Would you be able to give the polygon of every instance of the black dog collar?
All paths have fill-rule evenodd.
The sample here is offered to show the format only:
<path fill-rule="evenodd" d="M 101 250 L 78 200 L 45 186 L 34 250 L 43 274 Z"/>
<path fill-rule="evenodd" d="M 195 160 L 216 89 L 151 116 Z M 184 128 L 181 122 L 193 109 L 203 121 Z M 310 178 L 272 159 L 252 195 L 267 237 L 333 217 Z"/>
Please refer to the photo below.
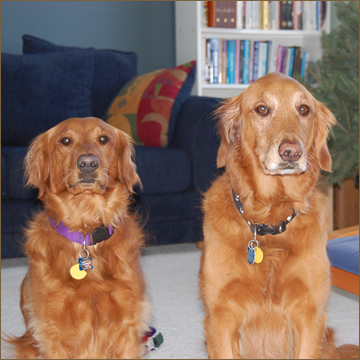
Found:
<path fill-rule="evenodd" d="M 109 227 L 102 225 L 102 226 L 97 228 L 93 231 L 91 235 L 92 239 L 92 244 L 94 245 L 105 240 L 109 239 L 112 235 L 114 231 L 113 227 L 109 226 Z"/>
<path fill-rule="evenodd" d="M 255 234 L 255 230 L 256 230 L 256 234 L 261 236 L 269 234 L 274 235 L 279 234 L 285 232 L 287 224 L 296 216 L 295 210 L 293 210 L 293 213 L 285 220 L 287 221 L 282 221 L 281 220 L 280 225 L 276 226 L 264 224 L 255 224 L 255 225 L 249 222 L 243 215 L 244 209 L 243 211 L 243 206 L 238 195 L 235 194 L 233 190 L 232 189 L 232 194 L 235 205 L 238 210 L 242 216 L 249 226 L 252 233 Z"/>

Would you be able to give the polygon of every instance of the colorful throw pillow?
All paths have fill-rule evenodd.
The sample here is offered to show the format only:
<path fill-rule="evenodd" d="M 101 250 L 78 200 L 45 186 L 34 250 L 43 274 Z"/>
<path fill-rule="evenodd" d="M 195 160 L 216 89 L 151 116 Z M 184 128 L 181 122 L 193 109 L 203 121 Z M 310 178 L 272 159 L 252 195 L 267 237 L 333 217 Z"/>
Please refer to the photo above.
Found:
<path fill-rule="evenodd" d="M 136 144 L 152 147 L 166 147 L 171 140 L 179 110 L 188 97 L 193 86 L 195 75 L 195 60 L 170 69 L 157 70 L 134 78 L 126 84 L 112 102 L 103 118 L 105 121 L 129 134 L 133 139 Z"/>

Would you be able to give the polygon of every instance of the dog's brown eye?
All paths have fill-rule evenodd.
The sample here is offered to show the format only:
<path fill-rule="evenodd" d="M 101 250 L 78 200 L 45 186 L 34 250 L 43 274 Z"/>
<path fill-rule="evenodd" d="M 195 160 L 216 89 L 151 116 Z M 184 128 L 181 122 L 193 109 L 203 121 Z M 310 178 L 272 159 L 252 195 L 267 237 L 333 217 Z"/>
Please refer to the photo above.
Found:
<path fill-rule="evenodd" d="M 257 113 L 263 116 L 265 116 L 269 114 L 269 110 L 266 106 L 262 105 L 261 105 L 257 107 L 256 110 Z"/>
<path fill-rule="evenodd" d="M 308 106 L 306 105 L 301 105 L 299 109 L 299 111 L 298 109 L 300 115 L 305 116 L 309 114 L 310 110 Z"/>
<path fill-rule="evenodd" d="M 71 144 L 71 142 L 72 142 L 70 138 L 66 137 L 60 140 L 62 141 L 60 141 L 63 145 L 67 146 Z"/>
<path fill-rule="evenodd" d="M 106 144 L 109 140 L 109 138 L 107 136 L 103 135 L 99 137 L 99 140 L 101 144 Z"/>

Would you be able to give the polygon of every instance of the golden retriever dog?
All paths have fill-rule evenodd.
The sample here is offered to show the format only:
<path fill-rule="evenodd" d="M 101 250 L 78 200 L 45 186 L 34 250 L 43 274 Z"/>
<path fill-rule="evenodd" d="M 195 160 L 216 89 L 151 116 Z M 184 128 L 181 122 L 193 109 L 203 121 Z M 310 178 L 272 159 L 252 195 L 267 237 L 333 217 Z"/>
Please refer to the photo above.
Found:
<path fill-rule="evenodd" d="M 323 196 L 316 187 L 321 169 L 331 172 L 331 159 L 327 146 L 328 129 L 336 122 L 333 114 L 296 80 L 280 74 L 270 73 L 256 81 L 238 96 L 224 101 L 217 111 L 221 140 L 217 161 L 218 167 L 225 167 L 225 171 L 212 185 L 204 196 L 203 206 L 204 216 L 204 248 L 201 259 L 200 286 L 205 309 L 204 326 L 209 357 L 214 359 L 265 358 L 301 358 L 306 359 L 343 356 L 358 356 L 358 348 L 351 345 L 335 349 L 331 329 L 326 329 L 327 316 L 326 305 L 330 288 L 330 268 L 326 250 L 327 239 L 325 201 Z"/>
<path fill-rule="evenodd" d="M 132 157 L 134 147 L 126 134 L 97 118 L 70 118 L 35 138 L 25 159 L 25 169 L 28 180 L 27 184 L 38 188 L 44 208 L 30 223 L 26 231 L 25 253 L 29 259 L 29 269 L 22 283 L 20 304 L 27 330 L 23 336 L 6 339 L 14 346 L 15 358 L 141 358 L 144 353 L 143 337 L 148 330 L 150 304 L 145 293 L 145 283 L 139 260 L 140 251 L 144 243 L 144 236 L 135 216 L 128 211 L 133 185 L 140 182 Z"/>

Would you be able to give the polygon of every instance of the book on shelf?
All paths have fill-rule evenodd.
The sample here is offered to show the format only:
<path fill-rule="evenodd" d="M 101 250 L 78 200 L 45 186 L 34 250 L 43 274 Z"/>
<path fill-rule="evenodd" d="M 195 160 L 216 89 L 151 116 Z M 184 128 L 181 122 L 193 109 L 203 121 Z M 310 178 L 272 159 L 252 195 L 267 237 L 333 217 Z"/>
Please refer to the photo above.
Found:
<path fill-rule="evenodd" d="M 280 29 L 283 30 L 293 30 L 293 1 L 281 1 L 280 4 Z"/>
<path fill-rule="evenodd" d="M 239 67 L 239 79 L 238 83 L 241 84 L 245 83 L 244 82 L 244 40 L 240 40 L 239 43 L 240 43 L 239 48 L 239 53 L 238 58 L 239 56 L 239 63 L 238 61 Z"/>
<path fill-rule="evenodd" d="M 305 76 L 306 68 L 307 70 L 310 59 L 310 54 L 307 52 L 303 51 L 303 55 L 301 61 L 301 65 L 300 76 L 303 77 Z"/>
<path fill-rule="evenodd" d="M 255 81 L 258 77 L 259 67 L 259 56 L 260 56 L 259 52 L 260 42 L 258 41 L 254 41 L 253 46 L 253 54 L 252 61 L 253 65 L 252 68 L 252 72 L 250 66 L 250 70 L 252 74 L 252 76 L 250 76 L 250 82 L 251 82 Z"/>
<path fill-rule="evenodd" d="M 280 60 L 281 65 L 280 72 L 285 74 L 286 72 L 286 66 L 288 58 L 288 48 L 285 46 L 283 46 L 282 49 L 282 58 Z"/>
<path fill-rule="evenodd" d="M 236 1 L 236 28 L 241 29 L 243 28 L 244 16 L 244 1 Z"/>
<path fill-rule="evenodd" d="M 304 30 L 315 30 L 316 28 L 316 22 L 317 24 L 314 14 L 316 14 L 316 5 L 314 2 L 310 2 L 304 1 L 303 5 L 304 7 L 304 13 L 303 17 L 304 25 Z"/>
<path fill-rule="evenodd" d="M 236 28 L 236 7 L 237 9 L 236 1 L 222 1 L 227 4 L 225 4 L 225 11 L 228 24 L 228 27 L 231 28 Z"/>
<path fill-rule="evenodd" d="M 235 40 L 235 64 L 237 64 L 239 64 L 238 66 L 235 65 L 235 71 L 234 76 L 235 74 L 234 83 L 237 84 L 239 83 L 240 76 L 239 71 L 240 62 L 240 40 Z"/>
<path fill-rule="evenodd" d="M 268 67 L 268 63 L 270 60 L 268 52 L 269 41 L 262 41 L 260 42 L 259 53 L 259 61 L 260 61 L 259 65 L 258 78 L 263 76 L 266 75 Z"/>
<path fill-rule="evenodd" d="M 205 58 L 204 67 L 204 78 L 207 83 L 213 83 L 213 68 L 211 60 L 211 39 L 206 39 L 205 44 L 205 53 L 204 60 Z"/>
<path fill-rule="evenodd" d="M 293 73 L 293 77 L 296 74 L 300 74 L 301 54 L 301 48 L 299 46 L 295 46 L 294 49 L 294 56 Z"/>
<path fill-rule="evenodd" d="M 280 29 L 280 2 L 278 1 L 272 1 L 270 10 L 271 12 L 271 29 L 274 30 Z"/>
<path fill-rule="evenodd" d="M 285 74 L 289 76 L 304 76 L 310 60 L 308 53 L 298 46 L 274 46 L 272 41 L 256 41 L 248 39 L 242 40 L 230 40 L 215 38 L 205 39 L 205 44 L 204 81 L 210 84 L 249 84 L 270 72 L 277 72 Z"/>
<path fill-rule="evenodd" d="M 286 67 L 286 75 L 287 73 L 290 77 L 291 76 L 293 75 L 293 71 L 294 53 L 294 47 L 290 47 L 292 48 L 288 48 L 288 57 Z"/>
<path fill-rule="evenodd" d="M 210 57 L 211 71 L 212 75 L 210 78 L 210 83 L 215 84 L 219 83 L 219 56 L 220 40 L 218 39 L 211 39 L 210 42 L 211 46 Z"/>
<path fill-rule="evenodd" d="M 201 1 L 201 11 L 202 27 L 208 27 L 208 5 L 209 1 Z"/>
<path fill-rule="evenodd" d="M 271 25 L 272 18 L 271 7 L 271 1 L 261 1 L 261 7 L 262 5 L 261 11 L 262 30 L 269 30 L 272 28 Z"/>
<path fill-rule="evenodd" d="M 207 9 L 208 17 L 207 21 L 208 27 L 236 28 L 236 1 L 207 1 Z"/>
<path fill-rule="evenodd" d="M 243 83 L 245 84 L 249 84 L 250 63 L 250 40 L 244 40 L 244 44 L 243 61 Z"/>
<path fill-rule="evenodd" d="M 223 39 L 221 39 L 220 42 L 220 50 L 221 48 L 219 59 L 219 83 L 222 84 L 226 84 L 227 63 L 227 40 Z"/>
<path fill-rule="evenodd" d="M 273 46 L 272 41 L 267 41 L 267 50 L 266 67 L 265 74 L 269 73 L 274 71 L 273 63 L 274 65 L 273 57 L 274 59 L 273 52 Z"/>
<path fill-rule="evenodd" d="M 301 1 L 294 1 L 293 4 L 293 29 L 296 30 L 303 30 L 303 2 Z"/>
<path fill-rule="evenodd" d="M 244 24 L 246 29 L 261 29 L 261 2 L 259 1 L 244 1 L 243 7 L 244 17 Z"/>
<path fill-rule="evenodd" d="M 235 84 L 235 59 L 236 55 L 235 54 L 236 48 L 236 44 L 235 40 L 229 40 L 227 46 L 227 56 L 226 83 L 231 84 Z"/>
<path fill-rule="evenodd" d="M 207 15 L 208 13 L 207 26 L 210 27 L 220 27 L 220 23 L 221 21 L 220 17 L 221 15 L 220 6 L 220 2 L 212 1 L 207 1 Z M 217 4 L 217 8 L 216 6 Z"/>
<path fill-rule="evenodd" d="M 249 83 L 252 83 L 253 81 L 254 63 L 254 40 L 250 40 L 250 50 L 249 67 Z"/>
<path fill-rule="evenodd" d="M 203 1 L 202 20 L 203 26 L 257 30 L 297 30 L 316 31 L 321 30 L 325 20 L 327 7 L 326 1 Z"/>

